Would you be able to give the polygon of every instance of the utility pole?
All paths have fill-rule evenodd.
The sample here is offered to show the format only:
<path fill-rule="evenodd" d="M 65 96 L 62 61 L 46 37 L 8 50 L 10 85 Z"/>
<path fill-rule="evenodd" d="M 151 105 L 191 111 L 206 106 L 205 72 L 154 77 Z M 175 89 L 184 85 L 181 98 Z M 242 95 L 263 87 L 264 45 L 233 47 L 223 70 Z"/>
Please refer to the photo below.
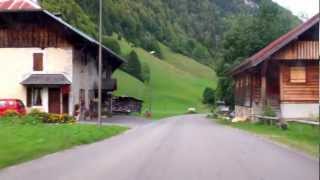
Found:
<path fill-rule="evenodd" d="M 99 58 L 98 73 L 98 125 L 101 126 L 102 122 L 101 118 L 102 104 L 102 0 L 99 0 L 99 55 L 98 60 Z"/>

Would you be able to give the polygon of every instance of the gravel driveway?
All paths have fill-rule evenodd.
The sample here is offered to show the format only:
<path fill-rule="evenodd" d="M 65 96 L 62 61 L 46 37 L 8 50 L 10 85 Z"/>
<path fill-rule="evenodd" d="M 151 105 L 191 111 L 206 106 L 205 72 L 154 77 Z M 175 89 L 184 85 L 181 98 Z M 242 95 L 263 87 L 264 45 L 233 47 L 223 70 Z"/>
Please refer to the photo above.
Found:
<path fill-rule="evenodd" d="M 257 137 L 241 131 L 212 123 L 202 115 L 191 115 L 187 116 L 179 116 L 133 128 L 124 134 L 107 140 L 50 155 L 43 158 L 0 171 L 0 180 L 317 180 L 319 176 L 319 162 L 304 155 L 269 142 Z"/>

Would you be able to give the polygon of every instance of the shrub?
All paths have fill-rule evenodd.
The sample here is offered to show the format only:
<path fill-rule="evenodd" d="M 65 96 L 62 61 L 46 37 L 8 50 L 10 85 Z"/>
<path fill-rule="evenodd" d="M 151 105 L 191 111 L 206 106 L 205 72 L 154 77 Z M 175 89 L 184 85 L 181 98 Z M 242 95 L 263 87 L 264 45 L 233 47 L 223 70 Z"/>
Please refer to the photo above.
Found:
<path fill-rule="evenodd" d="M 266 105 L 263 110 L 263 116 L 275 117 L 278 115 L 276 113 L 270 105 Z"/>
<path fill-rule="evenodd" d="M 141 69 L 142 74 L 141 74 L 142 76 L 142 80 L 143 78 L 144 83 L 149 84 L 150 82 L 150 68 L 148 64 L 146 63 L 142 63 L 141 67 L 142 71 Z"/>
<path fill-rule="evenodd" d="M 129 74 L 133 76 L 139 80 L 143 82 L 144 80 L 142 76 L 141 64 L 137 53 L 135 51 L 131 51 L 127 58 L 128 62 L 128 63 L 123 66 L 122 65 L 122 70 L 123 70 Z"/>
<path fill-rule="evenodd" d="M 4 117 L 17 117 L 21 115 L 17 112 L 18 111 L 13 110 L 8 110 L 4 112 Z"/>
<path fill-rule="evenodd" d="M 56 114 L 49 114 L 47 120 L 46 118 L 45 123 L 60 123 L 60 115 Z"/>
<path fill-rule="evenodd" d="M 31 109 L 28 115 L 35 117 L 40 117 L 44 115 L 45 114 L 47 113 L 41 111 L 37 109 Z"/>
<path fill-rule="evenodd" d="M 51 114 L 39 111 L 40 110 L 34 109 L 30 111 L 29 116 L 39 119 L 41 122 L 46 123 L 75 123 L 76 121 L 76 119 L 72 116 L 70 116 L 66 114 L 61 115 L 59 114 Z"/>
<path fill-rule="evenodd" d="M 76 119 L 72 116 L 69 116 L 68 114 L 64 114 L 60 116 L 62 123 L 76 123 Z"/>
<path fill-rule="evenodd" d="M 110 38 L 105 36 L 104 38 L 103 36 L 103 44 L 114 52 L 119 55 L 121 54 L 121 48 L 117 40 Z"/>
<path fill-rule="evenodd" d="M 203 103 L 206 104 L 211 105 L 215 105 L 215 91 L 211 88 L 208 87 L 204 90 L 203 95 Z"/>
<path fill-rule="evenodd" d="M 47 123 L 75 123 L 76 121 L 74 117 L 64 114 L 65 115 L 55 114 L 49 114 L 47 120 L 46 118 L 44 122 Z"/>
<path fill-rule="evenodd" d="M 46 122 L 48 118 L 49 114 L 45 112 L 41 112 L 40 110 L 36 109 L 32 109 L 28 115 L 32 117 L 36 118 L 43 122 Z"/>

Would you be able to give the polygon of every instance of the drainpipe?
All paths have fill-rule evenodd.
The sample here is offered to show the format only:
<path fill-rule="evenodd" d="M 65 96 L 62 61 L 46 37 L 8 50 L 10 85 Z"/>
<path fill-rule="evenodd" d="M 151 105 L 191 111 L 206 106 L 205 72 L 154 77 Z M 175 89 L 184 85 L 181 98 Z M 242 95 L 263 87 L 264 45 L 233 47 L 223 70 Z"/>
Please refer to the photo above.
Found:
<path fill-rule="evenodd" d="M 102 123 L 101 118 L 101 114 L 102 94 L 102 43 L 101 45 L 102 41 L 102 0 L 99 0 L 99 57 L 98 74 L 98 124 L 100 127 Z"/>

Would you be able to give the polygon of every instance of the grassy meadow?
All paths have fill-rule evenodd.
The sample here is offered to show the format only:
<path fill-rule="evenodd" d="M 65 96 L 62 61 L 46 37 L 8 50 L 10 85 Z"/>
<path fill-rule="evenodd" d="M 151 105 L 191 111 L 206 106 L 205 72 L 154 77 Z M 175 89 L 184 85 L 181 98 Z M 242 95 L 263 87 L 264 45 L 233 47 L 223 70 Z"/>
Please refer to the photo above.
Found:
<path fill-rule="evenodd" d="M 150 101 L 152 106 L 153 119 L 159 119 L 165 117 L 186 113 L 189 107 L 195 107 L 200 112 L 206 112 L 206 107 L 201 103 L 202 99 L 202 93 L 206 87 L 216 88 L 216 73 L 211 69 L 187 57 L 173 52 L 162 44 L 161 47 L 164 58 L 160 59 L 152 55 L 148 52 L 140 48 L 133 47 L 123 39 L 118 43 L 120 43 L 122 54 L 128 54 L 134 49 L 137 53 L 141 62 L 149 65 L 151 73 L 151 80 L 150 85 L 146 85 L 120 70 L 116 71 L 114 75 L 118 80 L 118 89 L 115 93 L 115 95 L 126 95 L 140 98 L 145 101 L 144 111 L 149 108 Z"/>

